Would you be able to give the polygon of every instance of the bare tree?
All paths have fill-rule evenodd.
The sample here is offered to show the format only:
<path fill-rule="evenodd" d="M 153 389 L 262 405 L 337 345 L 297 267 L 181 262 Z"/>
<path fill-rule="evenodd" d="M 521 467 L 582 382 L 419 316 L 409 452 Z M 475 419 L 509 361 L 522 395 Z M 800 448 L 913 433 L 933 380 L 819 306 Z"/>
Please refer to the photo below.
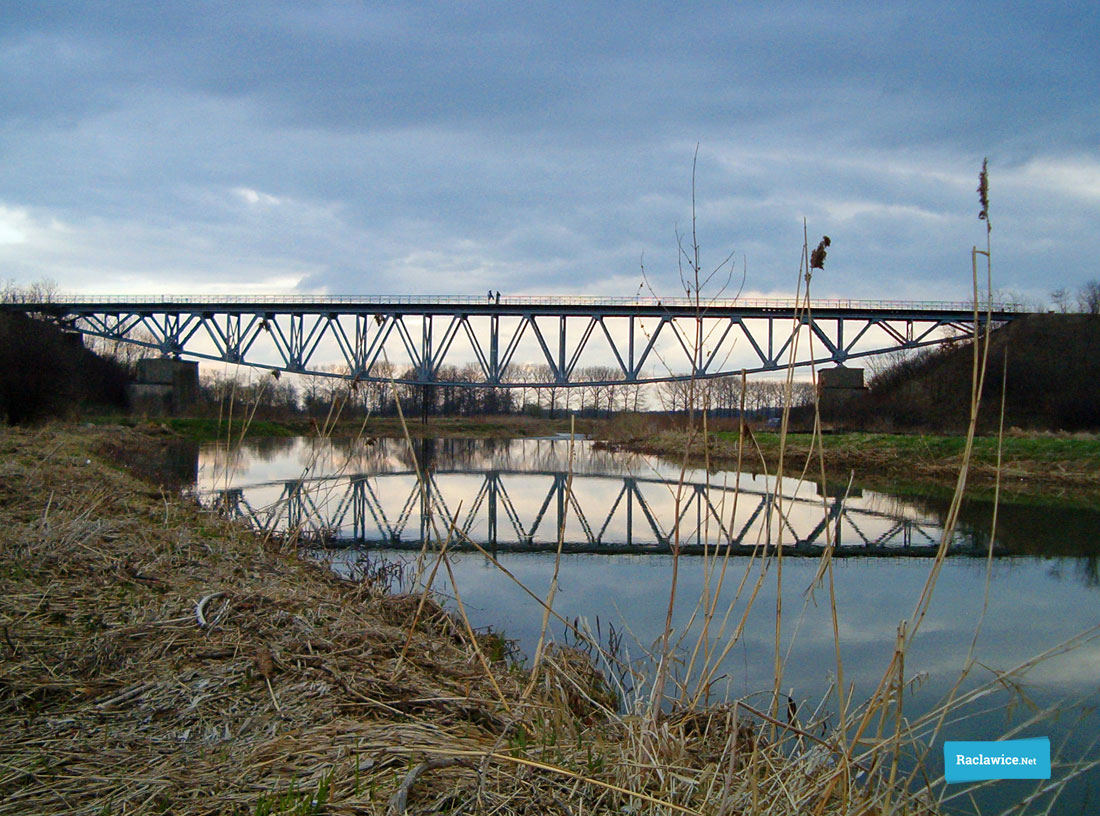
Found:
<path fill-rule="evenodd" d="M 816 389 L 814 383 L 807 381 L 799 381 L 792 384 L 791 403 L 791 407 L 804 407 L 813 405 L 816 397 Z"/>
<path fill-rule="evenodd" d="M 552 368 L 546 363 L 532 365 L 532 378 L 538 381 L 552 384 L 548 387 L 539 389 L 538 397 L 540 405 L 544 405 L 551 418 L 553 418 L 563 389 L 557 385 Z"/>
<path fill-rule="evenodd" d="M 482 389 L 472 388 L 460 388 L 458 396 L 458 412 L 467 415 L 477 415 L 483 412 L 484 396 L 487 392 Z M 477 382 L 484 381 L 485 377 L 482 368 L 474 363 L 467 363 L 460 370 L 459 376 L 463 382 Z"/>
<path fill-rule="evenodd" d="M 1079 310 L 1087 314 L 1100 314 L 1100 279 L 1093 279 L 1082 285 L 1078 294 L 1078 300 Z"/>
<path fill-rule="evenodd" d="M 869 357 L 865 363 L 869 372 L 868 383 L 873 384 L 888 376 L 907 363 L 920 355 L 919 350 L 899 348 L 891 351 Z"/>
<path fill-rule="evenodd" d="M 697 395 L 696 391 L 691 380 L 672 380 L 659 383 L 657 387 L 658 396 L 662 409 L 668 412 L 688 412 L 689 405 Z"/>
<path fill-rule="evenodd" d="M 623 386 L 624 396 L 624 409 L 636 413 L 640 411 L 645 410 L 647 406 L 646 395 L 641 384 L 634 383 Z"/>
<path fill-rule="evenodd" d="M 127 333 L 127 340 L 111 339 L 85 335 L 85 343 L 88 348 L 101 357 L 111 359 L 120 365 L 131 376 L 135 376 L 138 362 L 143 359 L 159 356 L 155 338 L 152 333 L 144 329 L 133 329 Z"/>
<path fill-rule="evenodd" d="M 22 286 L 18 285 L 12 280 L 5 281 L 0 287 L 0 302 L 9 303 L 49 303 L 56 299 L 58 286 L 55 281 L 48 279 Z"/>
<path fill-rule="evenodd" d="M 324 412 L 327 408 L 325 401 L 325 378 L 316 374 L 299 374 L 298 380 L 305 410 L 313 416 Z"/>
<path fill-rule="evenodd" d="M 533 363 L 511 364 L 504 370 L 502 380 L 506 382 L 530 382 L 532 378 L 532 373 L 535 367 Z M 514 395 L 518 392 L 518 408 L 522 411 L 528 403 L 529 397 L 529 389 L 525 386 L 519 386 L 508 390 Z M 535 398 L 536 402 L 538 398 L 537 392 Z"/>
<path fill-rule="evenodd" d="M 594 388 L 602 398 L 606 415 L 610 416 L 616 409 L 616 401 L 620 391 L 619 385 L 616 380 L 620 373 L 618 369 L 607 366 L 590 367 L 588 376 L 595 380 L 604 382 Z"/>
<path fill-rule="evenodd" d="M 712 407 L 729 415 L 740 406 L 741 379 L 737 376 L 724 376 L 713 381 L 712 390 Z"/>

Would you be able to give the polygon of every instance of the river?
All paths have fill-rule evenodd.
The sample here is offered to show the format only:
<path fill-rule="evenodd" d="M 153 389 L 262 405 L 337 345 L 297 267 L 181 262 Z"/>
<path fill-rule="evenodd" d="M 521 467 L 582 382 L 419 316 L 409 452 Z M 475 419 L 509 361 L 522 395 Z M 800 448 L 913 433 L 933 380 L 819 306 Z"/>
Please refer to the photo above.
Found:
<path fill-rule="evenodd" d="M 397 580 L 409 588 L 423 540 L 447 541 L 456 586 L 441 572 L 434 589 L 464 606 L 474 626 L 494 628 L 531 656 L 539 639 L 543 610 L 511 576 L 542 598 L 558 573 L 554 609 L 566 620 L 588 628 L 643 670 L 664 634 L 675 571 L 672 636 L 681 646 L 672 676 L 691 693 L 704 679 L 710 700 L 741 699 L 767 710 L 774 690 L 777 618 L 783 709 L 800 722 L 835 722 L 840 700 L 833 690 L 840 673 L 855 705 L 873 693 L 893 657 L 899 624 L 913 627 L 918 601 L 936 562 L 949 500 L 861 489 L 843 482 L 827 485 L 742 473 L 687 470 L 655 458 L 597 450 L 590 442 L 562 439 L 421 441 L 412 450 L 403 440 L 322 440 L 260 439 L 231 454 L 210 445 L 200 451 L 197 483 L 202 496 L 266 530 L 300 532 L 314 554 L 344 573 L 383 561 L 400 566 Z M 904 657 L 905 713 L 912 723 L 934 711 L 970 664 L 961 693 L 981 688 L 999 673 L 1026 666 L 970 705 L 954 710 L 928 744 L 927 772 L 943 774 L 943 740 L 990 740 L 1008 737 L 1051 737 L 1054 783 L 1071 777 L 1071 765 L 1098 759 L 1100 685 L 1100 512 L 1033 505 L 1002 505 L 994 533 L 990 502 L 965 504 L 918 631 Z M 1100 773 L 1091 768 L 1069 779 L 1052 813 L 1093 813 L 1100 805 Z M 1009 809 L 1049 782 L 1000 781 L 975 793 L 983 814 Z M 830 594 L 820 555 L 830 544 L 840 659 L 834 640 Z M 705 626 L 699 600 L 711 597 L 716 613 Z M 626 698 L 645 695 L 643 684 L 624 679 Z M 553 620 L 553 637 L 568 640 L 567 627 Z M 949 805 L 969 813 L 961 795 Z"/>

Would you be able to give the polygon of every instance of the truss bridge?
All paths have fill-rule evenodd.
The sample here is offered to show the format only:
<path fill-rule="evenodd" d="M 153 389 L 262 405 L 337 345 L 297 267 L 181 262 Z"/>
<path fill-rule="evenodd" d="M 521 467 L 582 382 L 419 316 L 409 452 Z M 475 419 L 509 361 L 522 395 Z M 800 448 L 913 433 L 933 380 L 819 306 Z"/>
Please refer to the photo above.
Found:
<path fill-rule="evenodd" d="M 271 371 L 338 377 L 360 382 L 499 388 L 541 388 L 644 384 L 782 370 L 789 366 L 839 366 L 861 357 L 967 339 L 987 324 L 1000 325 L 1025 314 L 1017 303 L 984 304 L 978 312 L 968 303 L 835 300 L 816 300 L 808 307 L 790 300 L 561 297 L 499 296 L 488 297 L 438 296 L 323 297 L 91 296 L 0 305 L 0 309 L 22 311 L 83 335 L 144 347 L 166 357 L 213 361 Z"/>

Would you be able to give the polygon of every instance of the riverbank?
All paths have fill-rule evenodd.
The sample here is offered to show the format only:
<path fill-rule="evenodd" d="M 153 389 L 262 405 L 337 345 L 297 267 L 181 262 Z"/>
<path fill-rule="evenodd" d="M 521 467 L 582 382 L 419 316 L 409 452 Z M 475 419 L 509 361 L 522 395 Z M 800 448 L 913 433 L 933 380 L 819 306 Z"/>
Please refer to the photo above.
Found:
<path fill-rule="evenodd" d="M 304 417 L 275 420 L 250 420 L 238 417 L 230 423 L 219 417 L 163 417 L 107 416 L 89 417 L 82 422 L 96 426 L 115 426 L 128 428 L 165 430 L 200 441 L 229 440 L 234 443 L 243 438 L 307 436 L 356 437 L 377 437 L 402 438 L 407 433 L 414 438 L 523 438 L 555 435 L 570 432 L 571 422 L 570 417 L 551 419 L 514 415 L 481 417 L 431 417 L 424 424 L 414 417 L 403 423 L 397 416 L 342 419 L 334 422 Z M 581 419 L 574 422 L 576 434 L 589 433 L 602 424 L 598 421 Z"/>
<path fill-rule="evenodd" d="M 660 416 L 630 415 L 612 419 L 551 419 L 521 416 L 432 417 L 425 423 L 415 421 L 404 424 L 396 417 L 373 417 L 327 424 L 306 418 L 227 423 L 211 417 L 92 417 L 85 425 L 129 428 L 156 435 L 174 435 L 202 442 L 220 440 L 236 443 L 245 438 L 311 436 L 386 438 L 483 438 L 510 439 L 555 436 L 574 432 L 595 440 L 598 447 L 657 455 L 680 463 L 687 447 L 691 466 L 730 469 L 737 467 L 740 439 L 735 421 L 719 420 L 704 446 L 701 434 L 687 434 Z M 969 495 L 991 497 L 999 473 L 1002 491 L 1026 503 L 1094 504 L 1100 497 L 1100 433 L 1008 432 L 1003 441 L 998 464 L 998 439 L 993 436 L 976 437 L 968 471 Z M 966 445 L 963 435 L 852 433 L 826 433 L 822 438 L 826 480 L 846 483 L 850 476 L 865 487 L 889 484 L 894 491 L 935 492 L 954 489 Z M 780 434 L 759 429 L 747 435 L 740 453 L 745 470 L 774 472 L 779 464 Z M 784 473 L 818 478 L 822 469 L 810 433 L 789 433 L 784 446 Z"/>
<path fill-rule="evenodd" d="M 157 445 L 158 439 L 130 428 L 53 426 L 35 430 L 5 429 L 0 436 L 0 653 L 0 813 L 148 813 L 205 814 L 469 812 L 717 813 L 785 802 L 776 812 L 868 812 L 889 788 L 878 775 L 841 795 L 851 770 L 826 741 L 792 726 L 745 719 L 745 707 L 696 708 L 654 716 L 622 716 L 616 697 L 582 652 L 550 648 L 535 675 L 509 658 L 506 642 L 491 633 L 476 633 L 430 598 L 393 594 L 387 569 L 365 561 L 352 581 L 302 559 L 285 541 L 269 540 L 123 472 L 111 452 Z M 816 754 L 792 755 L 783 734 L 820 746 Z M 898 813 L 929 813 L 919 798 L 908 798 Z"/>
<path fill-rule="evenodd" d="M 968 471 L 968 484 L 981 492 L 989 492 L 999 475 L 1002 489 L 1012 493 L 1057 496 L 1072 494 L 1087 497 L 1100 492 L 1100 434 L 1015 433 L 1003 438 L 998 464 L 998 439 L 988 436 L 975 438 Z M 830 433 L 820 437 L 827 480 L 845 483 L 851 474 L 857 482 L 872 484 L 877 481 L 953 488 L 961 467 L 965 449 L 965 436 L 949 436 L 860 433 Z M 742 445 L 737 429 L 711 431 L 705 445 L 701 433 L 689 434 L 679 429 L 645 430 L 626 425 L 609 425 L 601 437 L 602 446 L 656 455 L 681 461 L 686 448 L 692 465 L 723 469 L 735 467 L 739 454 L 746 470 L 775 472 L 778 467 L 781 444 L 780 433 L 759 431 L 747 433 Z M 790 433 L 783 444 L 784 473 L 819 478 L 822 469 L 812 434 Z"/>

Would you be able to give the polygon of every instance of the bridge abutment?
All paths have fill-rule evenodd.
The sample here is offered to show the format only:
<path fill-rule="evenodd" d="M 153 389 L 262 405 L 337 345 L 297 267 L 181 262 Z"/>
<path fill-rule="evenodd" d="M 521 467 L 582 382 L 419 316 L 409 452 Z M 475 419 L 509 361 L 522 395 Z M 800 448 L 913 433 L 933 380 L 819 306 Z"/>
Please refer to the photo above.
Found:
<path fill-rule="evenodd" d="M 193 405 L 198 395 L 198 363 L 166 358 L 147 358 L 138 361 L 138 381 L 129 386 L 128 393 L 131 409 L 134 413 L 175 415 L 183 412 Z"/>
<path fill-rule="evenodd" d="M 848 413 L 853 403 L 867 390 L 864 384 L 864 369 L 839 366 L 834 368 L 821 370 L 818 376 L 819 402 L 822 418 L 829 421 L 842 420 Z"/>

